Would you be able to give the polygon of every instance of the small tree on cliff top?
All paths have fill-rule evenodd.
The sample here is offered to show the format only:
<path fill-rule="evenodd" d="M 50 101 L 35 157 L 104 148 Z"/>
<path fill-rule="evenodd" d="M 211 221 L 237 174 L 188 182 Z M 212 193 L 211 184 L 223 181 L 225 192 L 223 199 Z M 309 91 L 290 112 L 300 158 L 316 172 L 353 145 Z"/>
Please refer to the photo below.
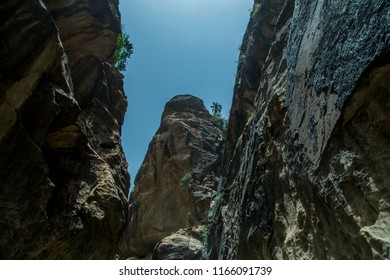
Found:
<path fill-rule="evenodd" d="M 211 106 L 212 111 L 213 115 L 212 116 L 214 125 L 218 127 L 222 132 L 224 138 L 226 136 L 227 128 L 227 121 L 226 119 L 222 117 L 221 113 L 222 109 L 222 105 L 217 102 L 213 102 Z"/>
<path fill-rule="evenodd" d="M 133 52 L 133 46 L 129 39 L 129 35 L 127 33 L 123 32 L 118 35 L 117 40 L 117 45 L 114 54 L 115 67 L 120 71 L 125 71 L 126 69 L 127 60 L 130 58 Z"/>
<path fill-rule="evenodd" d="M 212 111 L 213 115 L 215 115 L 220 114 L 222 109 L 222 105 L 217 102 L 213 102 L 211 106 Z"/>

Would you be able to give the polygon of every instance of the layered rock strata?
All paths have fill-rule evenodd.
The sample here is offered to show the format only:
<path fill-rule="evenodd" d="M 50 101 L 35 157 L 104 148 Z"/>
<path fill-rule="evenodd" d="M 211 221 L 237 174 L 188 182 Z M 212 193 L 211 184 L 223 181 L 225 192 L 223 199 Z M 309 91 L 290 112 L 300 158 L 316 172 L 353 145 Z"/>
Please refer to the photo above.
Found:
<path fill-rule="evenodd" d="M 384 0 L 360 1 L 340 1 L 272 0 L 268 1 L 255 1 L 256 5 L 246 34 L 254 34 L 255 38 L 244 42 L 249 49 L 265 38 L 264 43 L 266 58 L 257 60 L 256 67 L 241 64 L 238 69 L 253 68 L 257 73 L 244 74 L 236 83 L 236 103 L 246 104 L 246 99 L 237 89 L 244 80 L 258 74 L 258 89 L 254 100 L 253 111 L 244 127 L 240 127 L 233 114 L 231 118 L 223 166 L 225 171 L 222 186 L 223 197 L 213 218 L 209 241 L 209 258 L 225 259 L 390 259 L 390 182 L 387 175 L 390 165 L 389 119 L 390 115 L 389 82 L 390 35 L 389 31 L 390 3 Z M 261 21 L 266 21 L 269 28 L 265 28 Z"/>
<path fill-rule="evenodd" d="M 129 181 L 126 161 L 121 147 L 120 132 L 127 104 L 122 87 L 122 76 L 111 64 L 117 35 L 120 31 L 120 16 L 118 10 L 118 1 L 105 0 L 91 1 L 46 1 L 31 0 L 27 1 L 2 1 L 0 5 L 0 166 L 0 259 L 108 259 L 113 257 L 126 220 L 127 196 Z"/>
<path fill-rule="evenodd" d="M 210 202 L 217 186 L 220 162 L 221 162 L 222 136 L 221 132 L 214 124 L 211 116 L 200 99 L 190 95 L 177 95 L 166 104 L 162 115 L 161 124 L 150 144 L 142 165 L 135 179 L 134 188 L 131 193 L 129 211 L 129 222 L 120 247 L 120 257 L 149 257 L 158 242 L 182 228 L 190 228 L 207 223 Z M 170 255 L 161 249 L 163 245 L 161 243 L 154 256 L 155 258 Z M 195 257 L 199 254 L 181 254 L 171 253 L 171 257 L 182 255 Z"/>

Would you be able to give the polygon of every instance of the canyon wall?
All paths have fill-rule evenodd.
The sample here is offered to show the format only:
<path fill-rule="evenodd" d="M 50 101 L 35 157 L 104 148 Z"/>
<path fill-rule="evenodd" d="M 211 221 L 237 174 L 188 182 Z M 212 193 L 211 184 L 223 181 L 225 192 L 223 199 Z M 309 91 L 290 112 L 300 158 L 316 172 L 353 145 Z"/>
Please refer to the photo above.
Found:
<path fill-rule="evenodd" d="M 0 2 L 0 211 L 0 259 L 109 259 L 114 257 L 118 241 L 124 228 L 127 212 L 127 196 L 129 185 L 127 165 L 121 146 L 120 133 L 127 104 L 123 91 L 123 77 L 112 65 L 117 36 L 120 31 L 120 17 L 117 0 L 102 0 L 64 1 L 40 0 L 10 1 Z"/>
<path fill-rule="evenodd" d="M 210 258 L 228 259 L 390 259 L 390 183 L 387 173 L 390 168 L 390 101 L 389 96 L 390 56 L 390 3 L 384 0 L 358 1 L 256 0 L 241 50 L 232 108 L 222 168 L 221 199 L 210 227 L 208 252 Z"/>

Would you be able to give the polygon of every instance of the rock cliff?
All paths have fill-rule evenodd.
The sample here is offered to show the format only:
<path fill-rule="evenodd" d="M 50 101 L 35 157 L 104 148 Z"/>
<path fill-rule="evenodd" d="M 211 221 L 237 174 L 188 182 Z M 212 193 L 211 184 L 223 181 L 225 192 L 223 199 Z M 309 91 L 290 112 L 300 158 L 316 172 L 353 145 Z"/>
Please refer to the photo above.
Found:
<path fill-rule="evenodd" d="M 128 218 L 129 223 L 120 246 L 120 257 L 149 257 L 158 242 L 153 258 L 199 258 L 199 244 L 203 246 L 198 237 L 194 250 L 179 244 L 200 236 L 198 226 L 207 224 L 209 206 L 217 185 L 221 159 L 222 139 L 221 131 L 213 123 L 212 118 L 200 99 L 190 95 L 177 95 L 166 104 L 162 115 L 161 124 L 151 142 L 143 163 L 135 178 L 134 188 L 131 194 Z M 180 232 L 159 242 L 164 238 L 183 228 L 188 228 Z M 166 247 L 173 247 L 167 252 Z"/>
<path fill-rule="evenodd" d="M 390 180 L 387 173 L 390 168 L 390 4 L 388 0 L 347 1 L 293 0 L 255 0 L 241 48 L 226 141 L 201 100 L 191 95 L 177 95 L 166 104 L 160 126 L 151 142 L 128 202 L 129 176 L 120 138 L 127 102 L 123 92 L 122 76 L 112 65 L 117 36 L 121 30 L 118 0 L 22 0 L 18 1 L 4 0 L 0 3 L 0 259 L 113 259 L 117 253 L 122 258 L 183 259 L 390 259 Z"/>
<path fill-rule="evenodd" d="M 223 198 L 219 204 L 209 234 L 209 257 L 224 259 L 390 259 L 390 183 L 387 173 L 390 168 L 390 94 L 390 60 L 390 3 L 385 0 L 356 1 L 256 0 L 242 47 L 225 150 L 224 154 L 222 186 Z"/>
<path fill-rule="evenodd" d="M 120 18 L 117 0 L 94 0 L 70 1 L 35 0 L 13 1 L 5 0 L 0 3 L 0 200 L 0 259 L 113 259 L 119 239 L 124 227 L 127 213 L 127 195 L 129 184 L 126 161 L 121 147 L 120 132 L 127 104 L 122 87 L 122 76 L 111 64 L 117 36 L 120 31 Z"/>

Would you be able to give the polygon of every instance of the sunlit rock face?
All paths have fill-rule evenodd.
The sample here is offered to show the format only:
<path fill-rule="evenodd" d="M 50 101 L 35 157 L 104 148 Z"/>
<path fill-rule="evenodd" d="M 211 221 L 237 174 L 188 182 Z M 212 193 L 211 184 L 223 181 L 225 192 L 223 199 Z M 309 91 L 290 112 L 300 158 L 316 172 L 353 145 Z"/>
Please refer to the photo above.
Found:
<path fill-rule="evenodd" d="M 244 40 L 234 98 L 233 112 L 238 112 L 231 116 L 224 157 L 222 185 L 223 197 L 214 216 L 209 236 L 209 258 L 233 259 L 390 259 L 390 181 L 387 173 L 390 168 L 390 105 L 389 92 L 390 58 L 389 27 L 390 3 L 384 0 L 362 1 L 307 1 L 303 0 L 267 1 L 258 0 L 254 8 Z M 248 88 L 247 81 L 259 82 L 251 87 L 256 93 L 252 103 L 242 93 L 242 87 Z M 250 49 L 266 48 L 255 55 Z M 241 122 L 236 121 L 239 114 L 244 115 Z"/>
<path fill-rule="evenodd" d="M 12 1 L 5 0 L 0 3 L 0 149 L 0 258 L 6 259 L 113 259 L 120 235 L 124 227 L 127 210 L 127 195 L 129 184 L 126 161 L 121 147 L 120 132 L 127 104 L 122 87 L 122 76 L 111 64 L 117 36 L 120 30 L 118 1 L 101 0 L 97 1 Z"/>
<path fill-rule="evenodd" d="M 134 188 L 131 194 L 129 212 L 129 223 L 119 249 L 121 257 L 147 257 L 160 240 L 174 233 L 181 228 L 188 228 L 206 223 L 210 202 L 217 186 L 222 145 L 222 133 L 214 124 L 211 116 L 200 99 L 190 95 L 178 95 L 171 99 L 165 106 L 160 126 L 150 144 L 143 163 L 135 179 Z M 167 255 L 160 252 L 154 256 Z M 186 184 L 185 176 L 189 178 Z"/>

